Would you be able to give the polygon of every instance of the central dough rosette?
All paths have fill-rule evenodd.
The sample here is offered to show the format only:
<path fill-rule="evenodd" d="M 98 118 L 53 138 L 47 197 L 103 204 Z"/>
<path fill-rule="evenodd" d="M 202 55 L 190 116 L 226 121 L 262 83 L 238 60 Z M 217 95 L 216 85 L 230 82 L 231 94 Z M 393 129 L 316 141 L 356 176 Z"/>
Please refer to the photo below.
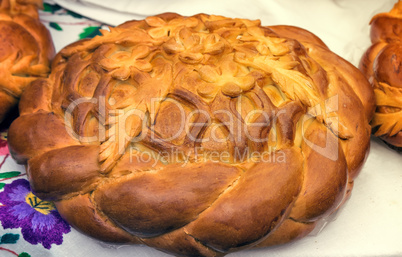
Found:
<path fill-rule="evenodd" d="M 322 220 L 329 216 L 345 201 L 367 153 L 370 131 L 369 121 L 373 112 L 372 93 L 366 80 L 353 66 L 334 54 L 314 35 L 302 29 L 284 26 L 262 27 L 259 21 L 204 15 L 185 17 L 174 14 L 164 14 L 139 21 L 127 22 L 91 40 L 77 42 L 63 49 L 57 56 L 49 79 L 36 81 L 24 93 L 20 106 L 21 116 L 11 126 L 9 139 L 14 158 L 27 165 L 32 189 L 41 199 L 54 201 L 59 212 L 68 222 L 83 232 L 105 241 L 141 243 L 178 255 L 216 256 L 249 247 L 282 243 L 307 235 Z"/>

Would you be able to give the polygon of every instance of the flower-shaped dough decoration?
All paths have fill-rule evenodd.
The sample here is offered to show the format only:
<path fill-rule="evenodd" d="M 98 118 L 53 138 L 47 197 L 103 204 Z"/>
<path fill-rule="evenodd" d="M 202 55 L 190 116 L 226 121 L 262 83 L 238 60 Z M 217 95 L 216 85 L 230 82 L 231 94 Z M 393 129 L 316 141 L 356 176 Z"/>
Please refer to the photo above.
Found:
<path fill-rule="evenodd" d="M 103 59 L 99 62 L 101 67 L 108 71 L 112 71 L 111 74 L 113 78 L 121 80 L 127 80 L 131 74 L 131 69 L 135 68 L 141 71 L 148 72 L 152 70 L 152 65 L 148 61 L 143 59 L 145 57 L 149 55 L 150 51 L 149 47 L 141 45 L 132 49 L 131 53 L 120 51 L 110 56 L 110 58 Z"/>
<path fill-rule="evenodd" d="M 220 88 L 223 94 L 234 97 L 239 96 L 242 92 L 246 92 L 253 88 L 255 84 L 255 78 L 249 72 L 247 68 L 245 74 L 244 70 L 244 66 L 241 66 L 234 62 L 233 56 L 228 56 L 228 60 L 222 60 L 219 66 L 212 66 L 204 65 L 198 70 L 200 77 L 205 81 L 209 83 L 205 86 L 197 88 L 197 92 L 202 96 L 214 97 L 217 93 Z"/>

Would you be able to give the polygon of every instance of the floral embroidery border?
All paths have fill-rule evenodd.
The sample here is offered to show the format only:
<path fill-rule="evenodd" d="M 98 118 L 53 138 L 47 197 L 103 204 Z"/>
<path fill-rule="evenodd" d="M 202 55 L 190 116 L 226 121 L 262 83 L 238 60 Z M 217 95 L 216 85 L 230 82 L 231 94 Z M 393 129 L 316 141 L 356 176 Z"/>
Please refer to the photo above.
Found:
<path fill-rule="evenodd" d="M 26 173 L 18 171 L 4 171 L 3 167 L 10 155 L 7 143 L 7 131 L 0 131 L 0 191 L 0 220 L 1 224 L 4 229 L 21 229 L 21 235 L 25 241 L 33 245 L 42 244 L 44 248 L 50 249 L 53 244 L 60 245 L 63 241 L 63 235 L 71 232 L 71 227 L 61 217 L 55 208 L 54 204 L 48 201 L 44 201 L 35 196 L 31 191 L 29 183 L 26 179 Z M 4 244 L 16 244 L 20 238 L 20 234 L 6 233 L 0 236 L 0 252 L 4 251 L 19 257 L 30 257 L 31 255 L 25 252 L 19 253 L 2 246 Z"/>

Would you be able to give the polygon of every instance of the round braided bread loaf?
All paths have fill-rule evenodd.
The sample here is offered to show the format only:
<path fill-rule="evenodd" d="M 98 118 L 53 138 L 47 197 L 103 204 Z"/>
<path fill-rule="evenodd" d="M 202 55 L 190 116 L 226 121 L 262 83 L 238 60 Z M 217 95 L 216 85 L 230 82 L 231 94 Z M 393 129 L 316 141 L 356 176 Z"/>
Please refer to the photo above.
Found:
<path fill-rule="evenodd" d="M 0 124 L 8 113 L 17 103 L 24 88 L 30 83 L 39 77 L 46 77 L 50 71 L 49 67 L 51 58 L 53 58 L 55 52 L 52 40 L 49 32 L 39 20 L 37 8 L 41 5 L 42 0 L 0 0 Z"/>
<path fill-rule="evenodd" d="M 402 151 L 402 2 L 398 1 L 390 12 L 377 14 L 371 19 L 371 40 L 372 44 L 367 50 L 360 61 L 359 68 L 366 76 L 372 85 L 374 89 L 377 107 L 371 124 L 373 128 L 374 135 L 379 137 L 387 143 L 396 148 Z"/>
<path fill-rule="evenodd" d="M 300 28 L 285 26 L 262 27 L 258 21 L 201 14 L 189 17 L 166 13 L 139 21 L 129 21 L 90 40 L 81 41 L 64 48 L 55 58 L 49 78 L 37 80 L 24 92 L 20 104 L 20 117 L 12 123 L 9 132 L 10 150 L 17 161 L 27 164 L 28 175 L 33 192 L 40 198 L 54 201 L 59 212 L 70 224 L 87 234 L 107 242 L 140 243 L 177 255 L 190 256 L 219 256 L 242 249 L 283 243 L 305 236 L 337 209 L 347 198 L 368 151 L 371 131 L 369 123 L 374 110 L 372 88 L 359 70 L 330 51 L 318 37 Z"/>

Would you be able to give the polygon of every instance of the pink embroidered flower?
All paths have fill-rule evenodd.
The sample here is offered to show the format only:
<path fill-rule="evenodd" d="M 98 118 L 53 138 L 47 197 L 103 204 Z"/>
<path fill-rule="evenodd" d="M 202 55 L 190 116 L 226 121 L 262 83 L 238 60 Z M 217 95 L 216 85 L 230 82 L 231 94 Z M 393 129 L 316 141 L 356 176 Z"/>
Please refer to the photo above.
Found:
<path fill-rule="evenodd" d="M 1 131 L 0 134 L 0 156 L 4 155 L 8 155 L 9 153 L 9 151 L 7 141 L 7 132 L 5 131 Z"/>

